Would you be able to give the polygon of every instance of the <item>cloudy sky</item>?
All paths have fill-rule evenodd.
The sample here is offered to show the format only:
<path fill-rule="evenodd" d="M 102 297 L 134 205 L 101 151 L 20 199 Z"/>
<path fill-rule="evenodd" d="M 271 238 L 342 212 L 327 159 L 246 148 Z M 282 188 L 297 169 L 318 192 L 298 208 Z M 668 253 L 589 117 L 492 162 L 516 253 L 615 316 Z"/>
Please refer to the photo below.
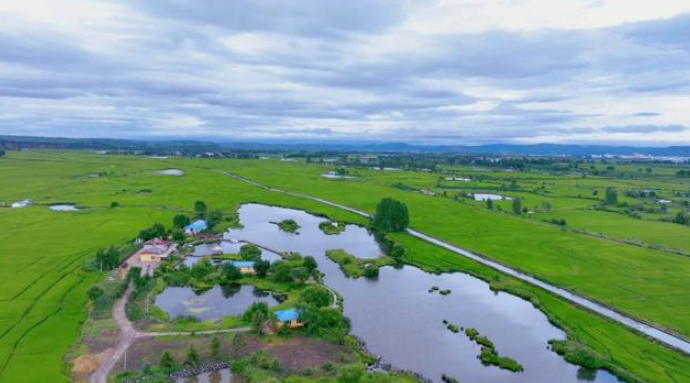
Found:
<path fill-rule="evenodd" d="M 526 143 L 542 142 L 653 145 L 690 144 L 690 0 L 125 0 L 0 0 L 0 134 L 84 137 L 193 137 L 231 140 L 396 141 L 439 144 Z"/>

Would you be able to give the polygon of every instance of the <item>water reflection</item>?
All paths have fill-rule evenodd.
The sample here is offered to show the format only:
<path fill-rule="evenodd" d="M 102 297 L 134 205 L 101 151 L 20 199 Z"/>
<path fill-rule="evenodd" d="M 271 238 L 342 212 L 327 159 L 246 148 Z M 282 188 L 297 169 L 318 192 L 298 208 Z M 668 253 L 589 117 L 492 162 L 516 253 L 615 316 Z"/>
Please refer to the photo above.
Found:
<path fill-rule="evenodd" d="M 344 312 L 352 321 L 352 332 L 367 342 L 369 349 L 397 367 L 417 372 L 436 381 L 440 380 L 442 374 L 448 374 L 461 381 L 493 383 L 511 382 L 532 383 L 573 383 L 587 381 L 599 383 L 611 383 L 619 381 L 606 371 L 586 372 L 566 362 L 547 348 L 549 339 L 564 339 L 564 333 L 550 324 L 544 314 L 534 308 L 530 303 L 509 294 L 491 291 L 487 283 L 463 273 L 432 275 L 410 266 L 397 269 L 383 268 L 378 280 L 345 278 L 337 265 L 325 257 L 325 250 L 341 248 L 362 259 L 381 256 L 382 252 L 374 237 L 364 228 L 348 225 L 344 233 L 337 235 L 324 235 L 317 226 L 325 219 L 297 210 L 248 203 L 239 209 L 240 219 L 245 228 L 228 230 L 224 237 L 254 242 L 278 251 L 295 251 L 316 257 L 321 271 L 325 273 L 325 283 L 339 292 L 344 298 Z M 443 319 L 462 327 L 474 327 L 493 341 L 500 354 L 514 358 L 524 366 L 525 372 L 516 373 L 485 366 L 476 358 L 481 348 L 463 335 L 449 332 L 443 324 Z M 293 218 L 301 227 L 301 235 L 286 234 L 271 223 Z M 432 285 L 451 290 L 451 294 L 444 296 L 427 292 Z"/>

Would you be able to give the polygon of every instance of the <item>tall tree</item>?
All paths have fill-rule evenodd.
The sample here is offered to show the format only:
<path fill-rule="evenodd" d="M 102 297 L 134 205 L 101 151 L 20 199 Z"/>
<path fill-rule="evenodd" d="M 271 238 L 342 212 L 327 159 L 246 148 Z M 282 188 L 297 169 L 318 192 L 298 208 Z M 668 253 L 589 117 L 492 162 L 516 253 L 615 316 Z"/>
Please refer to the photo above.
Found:
<path fill-rule="evenodd" d="M 617 189 L 613 187 L 607 187 L 605 197 L 605 201 L 603 202 L 607 205 L 617 205 L 618 203 L 618 196 Z"/>
<path fill-rule="evenodd" d="M 373 226 L 384 231 L 403 231 L 409 226 L 409 215 L 407 206 L 402 202 L 389 198 L 383 198 L 377 206 L 375 215 L 374 215 L 372 223 Z"/>
<path fill-rule="evenodd" d="M 190 219 L 187 215 L 181 214 L 177 214 L 173 219 L 173 223 L 174 227 L 180 228 L 184 228 L 186 226 L 190 224 Z"/>
<path fill-rule="evenodd" d="M 516 214 L 521 214 L 522 212 L 522 202 L 520 197 L 516 197 L 513 199 L 512 206 L 513 212 Z"/>
<path fill-rule="evenodd" d="M 194 206 L 194 210 L 197 218 L 205 218 L 207 213 L 207 205 L 202 201 L 199 200 L 195 202 Z"/>
<path fill-rule="evenodd" d="M 4 149 L 0 149 L 0 157 L 4 157 L 6 155 L 6 151 Z"/>

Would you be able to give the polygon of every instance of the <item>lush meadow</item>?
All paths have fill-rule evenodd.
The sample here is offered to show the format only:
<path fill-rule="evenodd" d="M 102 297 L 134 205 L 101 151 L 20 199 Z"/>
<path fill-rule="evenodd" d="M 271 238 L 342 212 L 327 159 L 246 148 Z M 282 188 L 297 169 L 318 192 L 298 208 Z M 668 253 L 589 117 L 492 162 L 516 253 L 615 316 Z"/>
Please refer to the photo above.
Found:
<path fill-rule="evenodd" d="M 131 241 L 141 229 L 159 221 L 169 226 L 175 213 L 191 211 L 195 200 L 204 200 L 208 206 L 232 213 L 242 202 L 256 202 L 294 207 L 325 215 L 339 221 L 365 223 L 364 218 L 323 204 L 261 189 L 222 174 L 219 170 L 234 172 L 269 185 L 333 200 L 372 213 L 382 197 L 393 197 L 407 203 L 411 216 L 411 226 L 586 295 L 631 314 L 690 336 L 690 305 L 686 288 L 690 275 L 690 258 L 646 246 L 658 242 L 665 246 L 684 250 L 687 227 L 653 220 L 629 218 L 621 213 L 588 209 L 604 196 L 592 197 L 592 188 L 605 189 L 610 183 L 627 184 L 630 180 L 583 179 L 579 177 L 456 169 L 457 174 L 482 174 L 487 178 L 473 183 L 476 190 L 498 190 L 517 178 L 518 190 L 501 190 L 500 194 L 523 197 L 531 209 L 550 201 L 552 211 L 513 215 L 507 200 L 502 212 L 487 209 L 485 203 L 454 195 L 474 189 L 442 188 L 438 173 L 360 169 L 352 170 L 356 178 L 341 180 L 320 177 L 333 167 L 267 160 L 155 159 L 139 156 L 113 156 L 74 152 L 12 152 L 0 162 L 0 204 L 30 198 L 35 204 L 22 209 L 0 208 L 0 382 L 68 382 L 63 356 L 79 335 L 82 321 L 86 318 L 86 290 L 103 275 L 83 271 L 82 265 L 100 247 Z M 433 271 L 467 271 L 535 302 L 555 322 L 567 329 L 573 343 L 593 350 L 606 368 L 626 370 L 649 382 L 690 382 L 690 359 L 541 291 L 403 234 L 397 239 L 408 248 L 407 261 Z M 646 245 L 636 246 L 575 231 L 574 226 L 587 231 L 603 233 L 617 240 L 632 237 Z M 681 187 L 661 171 L 653 181 L 669 193 Z M 83 210 L 76 212 L 52 212 L 47 206 L 57 202 L 74 203 Z M 542 221 L 569 214 L 567 228 Z M 157 171 L 170 168 L 183 169 L 184 176 L 162 176 Z M 416 192 L 414 188 L 435 190 L 435 197 Z M 549 193 L 539 194 L 533 190 L 544 183 Z M 399 188 L 400 183 L 412 186 L 413 190 Z"/>

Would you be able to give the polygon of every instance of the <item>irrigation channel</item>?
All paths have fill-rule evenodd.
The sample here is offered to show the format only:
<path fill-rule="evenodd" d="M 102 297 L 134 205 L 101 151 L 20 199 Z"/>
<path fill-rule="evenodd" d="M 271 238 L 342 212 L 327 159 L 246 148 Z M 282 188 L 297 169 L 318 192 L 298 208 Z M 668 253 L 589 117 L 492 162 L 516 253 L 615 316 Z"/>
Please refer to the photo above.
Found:
<path fill-rule="evenodd" d="M 342 295 L 344 314 L 351 319 L 351 332 L 365 343 L 368 350 L 382 359 L 381 368 L 388 364 L 397 369 L 411 371 L 434 381 L 440 381 L 443 374 L 455 377 L 458 381 L 496 383 L 578 383 L 584 381 L 599 383 L 613 383 L 619 380 L 606 371 L 585 370 L 566 362 L 548 347 L 549 339 L 565 339 L 565 333 L 548 322 L 546 316 L 529 302 L 507 293 L 491 291 L 487 283 L 464 273 L 431 274 L 412 266 L 382 268 L 378 279 L 349 278 L 325 254 L 328 249 L 342 249 L 359 258 L 370 259 L 385 255 L 374 235 L 365 228 L 357 225 L 347 225 L 342 233 L 331 235 L 324 234 L 318 226 L 327 219 L 299 210 L 251 203 L 240 206 L 238 213 L 242 227 L 228 230 L 223 237 L 257 244 L 282 252 L 297 252 L 315 257 L 324 276 L 324 284 Z M 474 328 L 493 342 L 500 355 L 515 358 L 524 368 L 524 372 L 512 372 L 493 366 L 484 366 L 478 358 L 482 348 L 462 333 L 454 333 L 448 329 L 443 320 L 465 328 Z M 294 219 L 300 226 L 296 233 L 283 232 L 274 223 L 284 219 Z M 247 304 L 242 300 L 230 295 L 224 305 Z M 196 306 L 197 313 L 207 308 L 209 313 L 214 303 L 208 302 L 208 307 Z M 431 289 L 434 285 L 451 293 L 446 295 Z"/>
<path fill-rule="evenodd" d="M 562 298 L 621 324 L 635 331 L 642 333 L 651 338 L 690 355 L 690 340 L 667 331 L 654 325 L 629 316 L 576 293 L 543 281 L 535 277 L 505 265 L 439 239 L 413 229 L 407 229 L 408 234 L 473 260 L 550 292 Z M 320 198 L 300 193 L 296 193 L 264 185 L 253 180 L 225 171 L 220 172 L 226 175 L 264 189 L 298 197 L 305 198 L 332 206 L 366 217 L 371 217 L 368 213 L 340 204 Z"/>

